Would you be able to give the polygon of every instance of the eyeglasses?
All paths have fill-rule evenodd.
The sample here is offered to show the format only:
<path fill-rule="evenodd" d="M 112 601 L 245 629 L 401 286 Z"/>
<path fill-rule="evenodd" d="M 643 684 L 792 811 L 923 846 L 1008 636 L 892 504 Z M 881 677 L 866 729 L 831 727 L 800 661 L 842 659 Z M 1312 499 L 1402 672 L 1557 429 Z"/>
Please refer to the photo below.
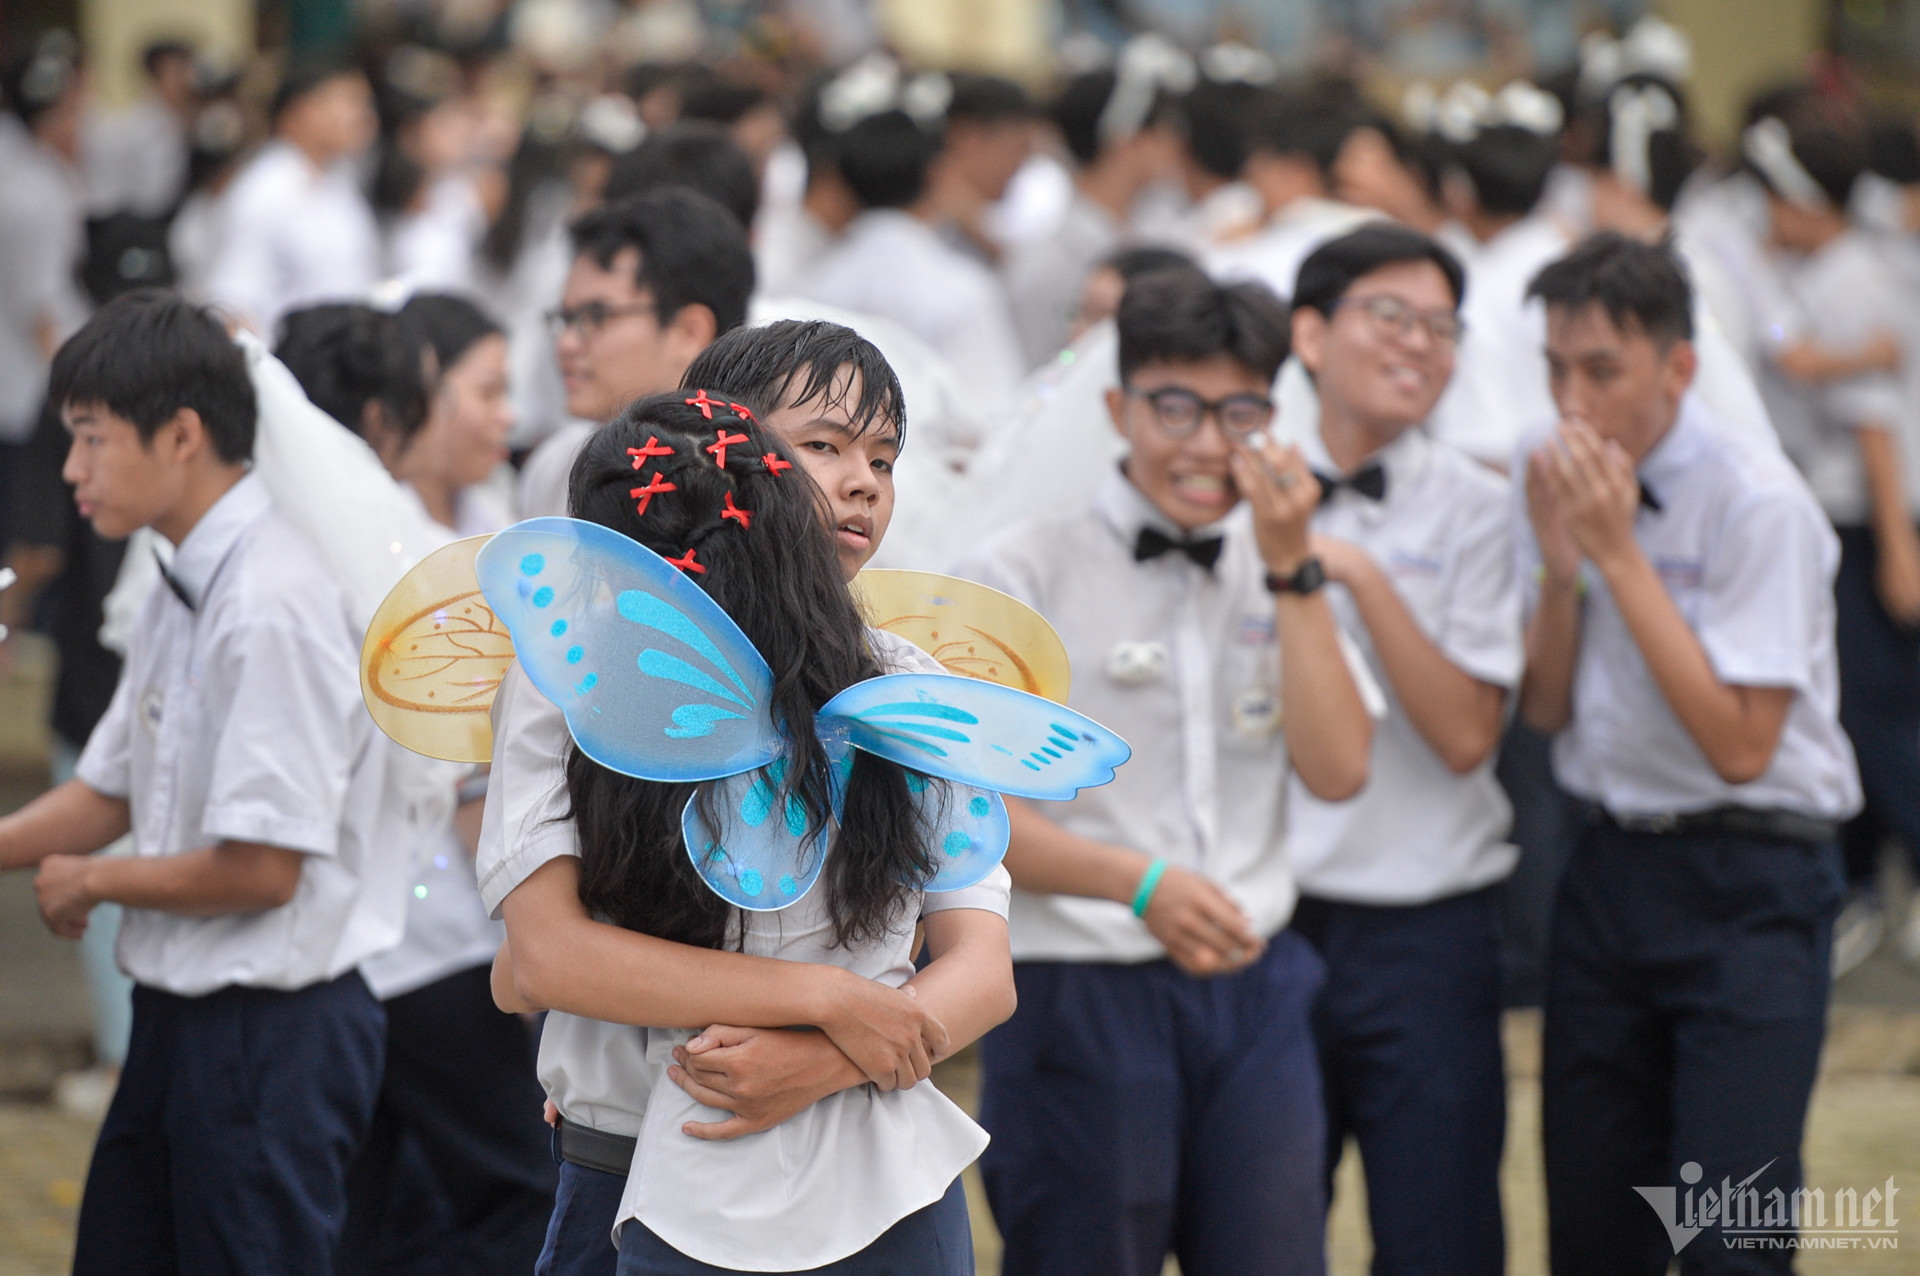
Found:
<path fill-rule="evenodd" d="M 557 340 L 571 328 L 583 339 L 589 340 L 597 336 L 611 319 L 622 316 L 657 312 L 652 302 L 643 302 L 620 306 L 611 306 L 603 302 L 595 301 L 573 308 L 560 308 L 545 312 L 544 317 L 552 337 Z"/>
<path fill-rule="evenodd" d="M 1449 310 L 1418 311 L 1396 296 L 1378 294 L 1360 298 L 1344 297 L 1335 302 L 1334 309 L 1351 304 L 1365 313 L 1378 334 L 1405 340 L 1416 325 L 1423 328 L 1436 346 L 1450 348 L 1457 346 L 1465 331 L 1465 324 L 1458 314 Z"/>
<path fill-rule="evenodd" d="M 1256 394 L 1238 394 L 1211 401 L 1183 388 L 1167 387 L 1155 390 L 1142 390 L 1128 385 L 1124 390 L 1128 396 L 1144 400 L 1151 408 L 1158 426 L 1170 439 L 1183 440 L 1195 435 L 1207 415 L 1213 415 L 1229 439 L 1241 441 L 1266 428 L 1275 416 L 1275 405 L 1268 397 Z"/>

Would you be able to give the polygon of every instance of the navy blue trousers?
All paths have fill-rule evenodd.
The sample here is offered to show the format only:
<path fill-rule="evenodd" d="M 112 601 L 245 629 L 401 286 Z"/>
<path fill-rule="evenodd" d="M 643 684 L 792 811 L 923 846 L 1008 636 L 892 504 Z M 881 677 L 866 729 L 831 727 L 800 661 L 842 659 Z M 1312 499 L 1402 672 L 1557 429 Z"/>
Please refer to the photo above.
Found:
<path fill-rule="evenodd" d="M 98 1139 L 81 1206 L 74 1269 L 76 1276 L 146 1274 L 324 1276 L 334 1270 L 332 1257 L 344 1218 L 346 1169 L 369 1124 L 381 1078 L 385 1014 L 356 971 L 294 993 L 233 986 L 193 999 L 135 985 L 128 1058 Z"/>
<path fill-rule="evenodd" d="M 1856 888 L 1871 885 L 1876 873 L 1881 844 L 1890 833 L 1900 841 L 1915 868 L 1920 868 L 1920 631 L 1897 623 L 1882 606 L 1874 581 L 1877 557 L 1871 530 L 1859 527 L 1838 528 L 1843 555 L 1835 584 L 1837 657 L 1840 679 L 1840 720 L 1855 749 L 1865 801 L 1862 811 L 1846 824 L 1843 842 L 1848 880 Z"/>
<path fill-rule="evenodd" d="M 941 1200 L 901 1219 L 861 1252 L 823 1266 L 807 1269 L 807 1276 L 974 1276 L 975 1266 L 967 1204 L 963 1184 L 956 1178 Z M 676 1250 L 634 1219 L 622 1229 L 618 1268 L 619 1276 L 724 1276 L 733 1271 L 694 1260 Z M 791 1272 L 777 1276 L 800 1276 Z"/>
<path fill-rule="evenodd" d="M 1374 1253 L 1372 1276 L 1500 1276 L 1505 1270 L 1499 1171 L 1505 1131 L 1506 1093 L 1500 1033 L 1501 991 L 1498 885 L 1418 906 L 1383 907 L 1301 898 L 1291 925 L 1317 949 L 1327 966 L 1326 981 L 1313 1017 L 1327 1104 L 1326 1172 L 1329 1185 L 1349 1134 L 1357 1139 L 1363 1163 Z"/>
<path fill-rule="evenodd" d="M 1166 960 L 1130 965 L 1084 962 L 1016 962 L 1019 1012 L 983 1040 L 982 1122 L 994 1139 L 980 1162 L 989 1202 L 1005 1244 L 1003 1276 L 1158 1276 L 1170 1251 L 1186 1276 L 1318 1276 L 1325 1271 L 1324 1108 L 1310 1022 L 1311 1006 L 1322 980 L 1322 962 L 1299 935 L 1283 930 L 1253 967 L 1213 980 L 1188 976 Z"/>
<path fill-rule="evenodd" d="M 626 1180 L 624 1175 L 604 1172 L 560 1160 L 558 1129 L 553 1132 L 553 1150 L 558 1169 L 558 1186 L 544 1244 L 534 1269 L 536 1276 L 614 1276 L 619 1257 L 611 1238 Z"/>
<path fill-rule="evenodd" d="M 1544 1020 L 1542 1113 L 1552 1269 L 1557 1276 L 1661 1276 L 1676 1253 L 1656 1209 L 1635 1190 L 1747 1181 L 1761 1198 L 1776 1187 L 1789 1196 L 1802 1183 L 1801 1139 L 1825 1027 L 1832 922 L 1843 890 L 1836 849 L 1718 835 L 1672 836 L 1627 833 L 1601 821 L 1588 827 L 1563 879 L 1554 919 Z M 1790 1250 L 1728 1249 L 1716 1225 L 1686 1243 L 1678 1256 L 1685 1274 L 1790 1271 Z"/>

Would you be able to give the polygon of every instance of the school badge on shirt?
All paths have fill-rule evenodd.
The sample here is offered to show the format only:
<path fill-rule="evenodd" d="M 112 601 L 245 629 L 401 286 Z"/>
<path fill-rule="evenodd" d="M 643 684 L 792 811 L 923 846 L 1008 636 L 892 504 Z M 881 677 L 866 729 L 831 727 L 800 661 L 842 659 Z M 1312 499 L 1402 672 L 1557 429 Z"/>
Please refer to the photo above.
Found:
<path fill-rule="evenodd" d="M 1122 642 L 1113 645 L 1106 663 L 1106 675 L 1117 684 L 1125 686 L 1144 685 L 1161 680 L 1166 674 L 1169 656 L 1165 644 L 1153 641 L 1141 642 Z"/>
<path fill-rule="evenodd" d="M 1277 690 L 1263 685 L 1254 685 L 1244 689 L 1235 696 L 1232 707 L 1232 722 L 1236 734 L 1249 741 L 1259 741 L 1271 736 L 1278 727 L 1281 719 L 1281 703 Z"/>
<path fill-rule="evenodd" d="M 157 736 L 163 719 L 164 701 L 164 692 L 161 686 L 155 685 L 147 687 L 141 698 L 138 715 L 140 721 L 150 734 Z"/>

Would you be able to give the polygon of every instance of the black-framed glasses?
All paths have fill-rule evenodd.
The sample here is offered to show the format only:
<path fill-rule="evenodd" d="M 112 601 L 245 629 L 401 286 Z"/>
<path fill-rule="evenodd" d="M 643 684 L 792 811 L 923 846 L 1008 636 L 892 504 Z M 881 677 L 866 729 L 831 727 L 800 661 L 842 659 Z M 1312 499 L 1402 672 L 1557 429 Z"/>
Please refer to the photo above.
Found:
<path fill-rule="evenodd" d="M 584 339 L 592 339 L 614 318 L 629 315 L 655 313 L 656 307 L 649 301 L 616 306 L 595 300 L 574 308 L 559 308 L 545 312 L 544 317 L 551 335 L 556 340 L 571 328 Z"/>
<path fill-rule="evenodd" d="M 1420 311 L 1396 296 L 1377 294 L 1361 298 L 1343 297 L 1337 301 L 1334 308 L 1351 305 L 1363 312 L 1380 334 L 1400 339 L 1409 337 L 1416 325 L 1424 329 L 1436 346 L 1450 348 L 1457 346 L 1465 331 L 1465 323 L 1457 313 L 1451 310 Z"/>
<path fill-rule="evenodd" d="M 1156 424 L 1170 438 L 1181 440 L 1192 437 L 1208 415 L 1213 415 L 1226 436 L 1235 441 L 1243 441 L 1269 426 L 1275 414 L 1275 405 L 1267 396 L 1251 393 L 1231 395 L 1218 400 L 1208 400 L 1182 387 L 1166 387 L 1150 391 L 1128 386 L 1124 393 L 1146 402 L 1152 411 Z"/>

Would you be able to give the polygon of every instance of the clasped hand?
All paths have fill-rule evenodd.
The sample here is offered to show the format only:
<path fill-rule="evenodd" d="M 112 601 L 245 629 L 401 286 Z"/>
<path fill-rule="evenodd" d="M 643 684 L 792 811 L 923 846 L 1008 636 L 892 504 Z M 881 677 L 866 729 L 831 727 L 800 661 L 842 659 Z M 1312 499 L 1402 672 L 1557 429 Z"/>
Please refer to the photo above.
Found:
<path fill-rule="evenodd" d="M 1540 548 L 1547 576 L 1563 582 L 1576 578 L 1582 557 L 1602 568 L 1634 546 L 1633 522 L 1640 504 L 1640 486 L 1631 457 L 1615 442 L 1604 439 L 1582 420 L 1569 419 L 1528 458 L 1526 477 L 1528 511 Z"/>

